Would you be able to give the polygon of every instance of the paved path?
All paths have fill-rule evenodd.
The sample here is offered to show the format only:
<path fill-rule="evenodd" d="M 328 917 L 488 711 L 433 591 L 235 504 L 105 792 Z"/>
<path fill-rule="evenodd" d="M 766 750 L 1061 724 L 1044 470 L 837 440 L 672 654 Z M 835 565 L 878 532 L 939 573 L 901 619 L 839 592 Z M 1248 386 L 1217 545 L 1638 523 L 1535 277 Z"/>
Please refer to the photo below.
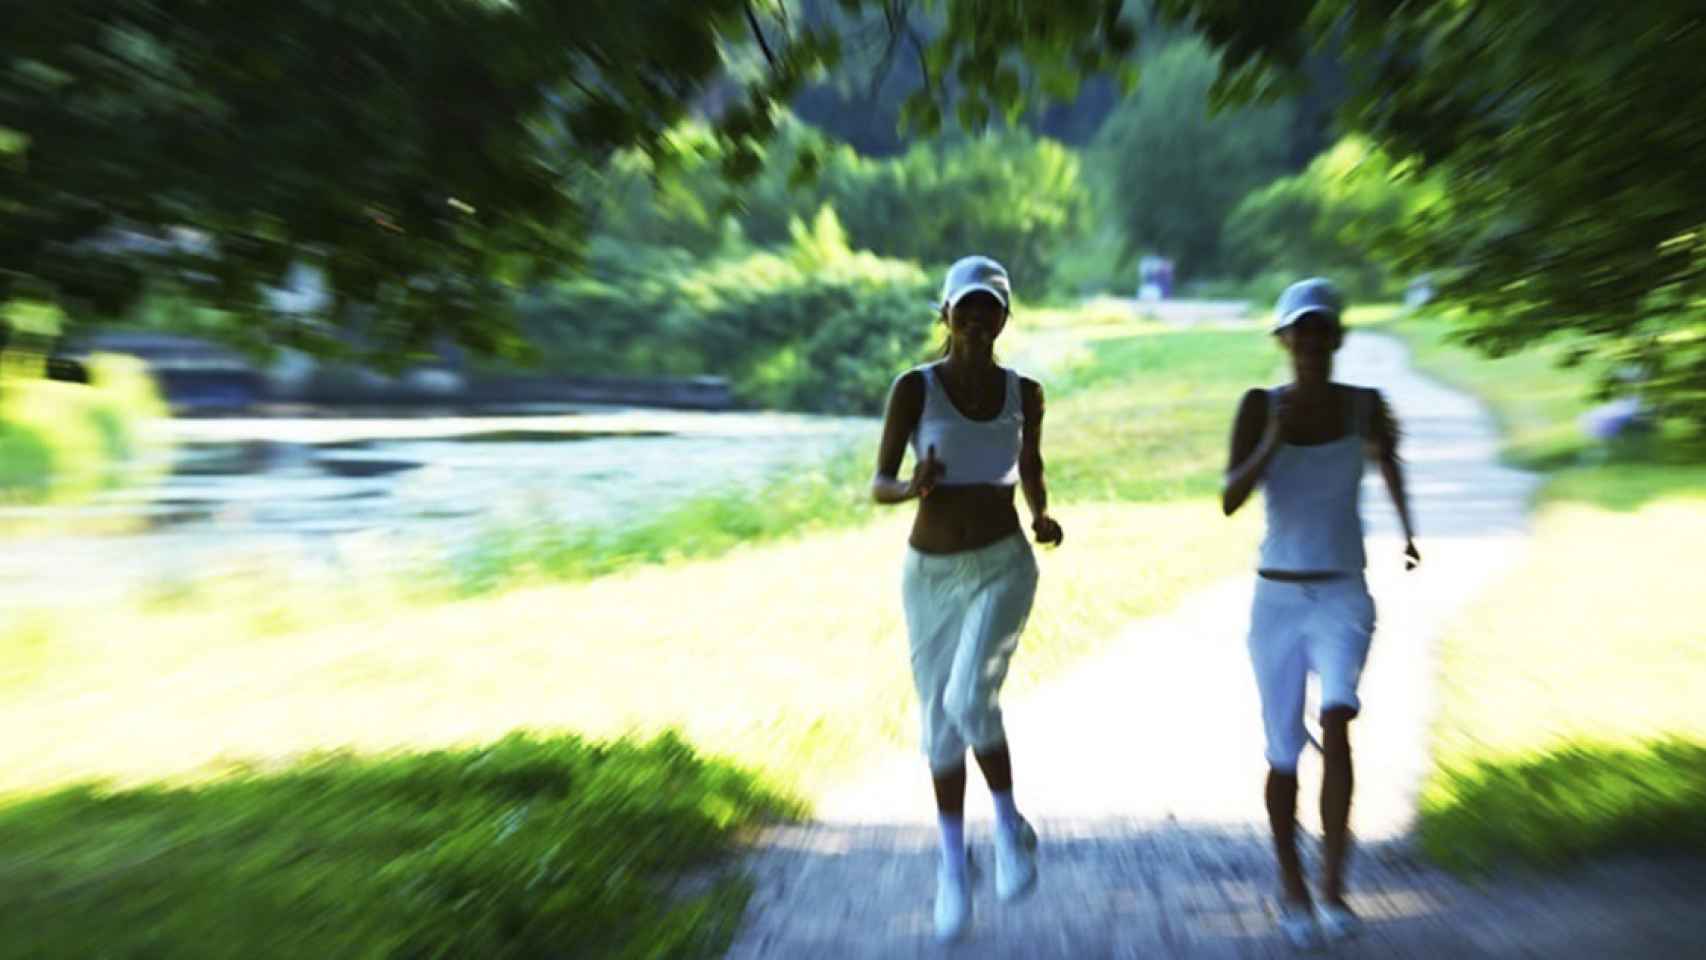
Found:
<path fill-rule="evenodd" d="M 757 888 L 733 957 L 898 957 L 935 955 L 1037 957 L 1257 957 L 1284 953 L 1266 913 L 1274 875 L 1261 802 L 1264 768 L 1255 688 L 1242 646 L 1252 582 L 1243 576 L 1190 596 L 1173 614 L 1136 623 L 1108 649 L 1029 697 L 1006 704 L 1019 803 L 1043 836 L 1038 894 L 1018 906 L 1002 908 L 984 881 L 971 938 L 950 950 L 930 940 L 934 868 L 934 808 L 921 759 L 909 752 L 876 759 L 868 772 L 819 803 L 819 822 L 769 832 L 751 859 Z M 1398 414 L 1424 566 L 1403 572 L 1397 526 L 1376 471 L 1364 489 L 1371 581 L 1381 622 L 1363 684 L 1364 714 L 1354 727 L 1359 789 L 1352 823 L 1363 846 L 1353 868 L 1351 901 L 1371 923 L 1366 939 L 1340 951 L 1348 955 L 1431 957 L 1684 955 L 1706 944 L 1706 924 L 1696 906 L 1705 874 L 1700 865 L 1620 864 L 1567 878 L 1474 891 L 1419 862 L 1405 841 L 1426 763 L 1436 640 L 1445 622 L 1523 553 L 1532 477 L 1496 464 L 1497 432 L 1476 402 L 1410 372 L 1403 347 L 1391 338 L 1359 333 L 1348 338 L 1335 371 L 1340 381 L 1380 386 Z M 980 777 L 974 772 L 968 797 L 969 839 L 988 864 L 990 812 Z M 1305 757 L 1299 819 L 1314 834 L 1318 757 Z"/>

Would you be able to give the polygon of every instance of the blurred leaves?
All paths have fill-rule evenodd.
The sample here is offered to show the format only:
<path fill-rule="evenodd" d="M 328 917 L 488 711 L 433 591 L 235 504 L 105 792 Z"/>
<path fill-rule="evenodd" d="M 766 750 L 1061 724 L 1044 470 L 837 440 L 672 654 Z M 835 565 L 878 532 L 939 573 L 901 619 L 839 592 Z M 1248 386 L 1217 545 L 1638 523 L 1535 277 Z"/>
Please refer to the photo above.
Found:
<path fill-rule="evenodd" d="M 1314 42 L 1340 47 L 1351 64 L 1353 93 L 1340 118 L 1396 160 L 1414 159 L 1442 187 L 1437 201 L 1388 245 L 1401 270 L 1434 270 L 1441 296 L 1471 311 L 1465 341 L 1496 355 L 1552 337 L 1583 341 L 1609 363 L 1608 376 L 1629 364 L 1640 370 L 1643 392 L 1660 408 L 1706 429 L 1706 257 L 1693 238 L 1706 226 L 1699 199 L 1706 194 L 1705 136 L 1696 120 L 1706 109 L 1706 17 L 1693 0 L 1667 0 L 1611 6 L 1587 0 L 1535 4 L 1512 0 L 1412 0 L 1403 4 L 1321 0 L 1289 0 L 1264 5 L 1266 16 L 1252 19 L 1235 0 L 1162 0 L 1161 9 L 1195 24 L 1230 64 L 1258 64 L 1278 86 L 1298 86 L 1300 55 Z"/>
<path fill-rule="evenodd" d="M 706 256 L 724 245 L 731 217 L 746 241 L 766 247 L 790 242 L 789 221 L 812 218 L 823 205 L 834 207 L 853 247 L 891 258 L 913 260 L 933 271 L 970 252 L 985 252 L 1007 265 L 1023 297 L 1041 298 L 1065 250 L 1086 232 L 1093 211 L 1077 153 L 1057 143 L 1015 130 L 916 146 L 899 157 L 870 159 L 785 114 L 778 117 L 776 137 L 765 147 L 765 169 L 756 179 L 732 189 L 719 175 L 720 147 L 703 125 L 687 124 L 670 133 L 677 161 L 665 170 L 634 154 L 617 158 L 608 172 L 594 232 L 627 242 L 681 247 Z"/>
<path fill-rule="evenodd" d="M 1193 31 L 1213 54 L 1172 52 L 1145 66 L 1148 80 L 1105 138 L 1131 244 L 1177 255 L 1185 272 L 1216 264 L 1222 220 L 1246 193 L 1280 173 L 1281 120 L 1243 113 L 1226 136 L 1205 136 L 1201 113 L 1310 92 L 1315 51 L 1327 49 L 1349 63 L 1351 95 L 1339 118 L 1397 164 L 1415 160 L 1441 192 L 1402 232 L 1366 238 L 1403 272 L 1433 271 L 1441 293 L 1472 310 L 1468 341 L 1495 354 L 1560 334 L 1642 368 L 1646 393 L 1663 407 L 1706 425 L 1706 354 L 1699 306 L 1706 296 L 1698 200 L 1706 191 L 1699 116 L 1706 113 L 1706 17 L 1688 0 L 1609 8 L 1592 0 L 1368 3 L 1343 0 L 1157 0 L 1146 7 L 1114 0 L 665 0 L 650 4 L 459 0 L 296 0 L 257 7 L 178 0 L 9 1 L 0 99 L 0 300 L 19 284 L 46 286 L 75 318 L 125 313 L 163 270 L 192 297 L 230 313 L 232 339 L 354 344 L 391 358 L 425 355 L 449 337 L 481 352 L 517 353 L 514 294 L 573 274 L 582 260 L 605 161 L 628 150 L 667 170 L 680 161 L 670 132 L 691 115 L 707 119 L 717 175 L 749 183 L 764 175 L 783 119 L 774 106 L 833 64 L 887 67 L 908 56 L 924 74 L 901 117 L 915 134 L 1014 122 L 1039 105 L 1071 96 L 1086 76 L 1133 76 L 1140 29 Z M 331 305 L 311 317 L 274 310 L 266 294 L 295 263 L 321 268 Z M 786 178 L 797 190 L 833 172 L 834 160 L 798 156 Z M 855 246 L 879 249 L 843 197 L 834 198 Z"/>
<path fill-rule="evenodd" d="M 795 218 L 788 225 L 790 241 L 771 250 L 733 249 L 704 261 L 678 249 L 638 246 L 606 238 L 595 243 L 591 275 L 529 299 L 522 307 L 523 326 L 551 369 L 600 374 L 616 371 L 687 376 L 713 370 L 730 377 L 740 400 L 757 406 L 826 412 L 877 413 L 894 375 L 926 358 L 933 320 L 930 282 L 916 265 L 850 249 L 846 233 L 832 209 L 825 206 L 808 221 Z"/>
<path fill-rule="evenodd" d="M 89 385 L 51 381 L 44 376 L 43 359 L 29 354 L 14 349 L 0 366 L 0 505 L 80 504 L 108 491 L 154 483 L 169 467 L 165 439 L 149 429 L 151 421 L 165 414 L 164 401 L 140 361 L 126 356 L 96 355 L 89 360 Z"/>
<path fill-rule="evenodd" d="M 1403 239 L 1419 211 L 1437 200 L 1437 186 L 1396 165 L 1361 138 L 1351 136 L 1316 158 L 1303 173 L 1278 179 L 1246 196 L 1230 213 L 1221 232 L 1224 261 L 1233 272 L 1246 277 L 1267 269 L 1294 276 L 1321 274 L 1331 276 L 1354 299 L 1367 301 L 1394 298 L 1402 281 L 1376 253 Z"/>
<path fill-rule="evenodd" d="M 954 93 L 933 85 L 931 97 L 960 97 L 975 118 L 1015 110 L 1031 88 L 1012 58 L 1087 71 L 1113 63 L 1132 41 L 1115 3 L 867 2 L 668 0 L 646 4 L 465 0 L 291 0 L 256 7 L 185 0 L 73 0 L 50 4 L 6 3 L 7 47 L 0 68 L 0 300 L 20 279 L 44 283 L 77 318 L 124 315 L 162 272 L 198 301 L 230 313 L 233 337 L 264 345 L 278 337 L 314 346 L 331 333 L 380 357 L 423 356 L 448 338 L 481 352 L 513 352 L 514 293 L 573 273 L 584 253 L 597 169 L 619 150 L 637 151 L 666 168 L 676 160 L 669 132 L 691 114 L 710 120 L 720 175 L 742 181 L 759 174 L 778 119 L 774 107 L 820 69 L 839 63 L 848 37 L 874 16 L 893 41 L 917 34 L 913 13 L 948 27 L 927 44 L 938 73 L 960 76 Z M 312 315 L 287 314 L 269 303 L 269 292 L 296 263 L 320 269 L 331 301 Z"/>
<path fill-rule="evenodd" d="M 0 278 L 42 278 L 76 314 L 120 315 L 143 293 L 145 271 L 170 275 L 198 300 L 233 313 L 233 322 L 286 330 L 307 321 L 268 308 L 266 293 L 294 263 L 320 267 L 332 298 L 322 315 L 348 338 L 380 352 L 420 353 L 446 335 L 481 350 L 500 349 L 513 290 L 564 273 L 583 252 L 586 171 L 620 148 L 662 152 L 661 136 L 721 77 L 723 47 L 746 37 L 739 1 L 609 5 L 597 17 L 558 3 L 384 0 L 357 5 L 310 0 L 251 7 L 177 0 L 8 4 L 8 48 L 0 76 L 0 127 L 28 143 L 27 164 L 0 163 Z M 735 146 L 767 136 L 769 99 L 792 88 L 826 45 L 803 34 L 767 73 L 733 96 L 753 105 L 719 112 L 717 135 Z"/>

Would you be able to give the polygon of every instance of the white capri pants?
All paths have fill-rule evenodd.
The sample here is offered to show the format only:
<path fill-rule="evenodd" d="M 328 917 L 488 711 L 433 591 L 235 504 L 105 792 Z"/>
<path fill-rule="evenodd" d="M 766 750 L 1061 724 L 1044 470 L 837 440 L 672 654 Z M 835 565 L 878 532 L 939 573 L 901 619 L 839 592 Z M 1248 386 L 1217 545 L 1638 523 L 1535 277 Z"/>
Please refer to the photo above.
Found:
<path fill-rule="evenodd" d="M 979 549 L 943 555 L 925 554 L 908 547 L 902 582 L 903 604 L 910 643 L 911 663 L 922 718 L 922 747 L 934 774 L 944 774 L 964 765 L 966 748 L 977 750 L 1001 745 L 1006 737 L 997 696 L 1032 606 L 1038 581 L 1038 568 L 1031 548 L 1021 532 L 1011 536 Z"/>
<path fill-rule="evenodd" d="M 1319 677 L 1321 713 L 1338 706 L 1361 711 L 1357 690 L 1375 626 L 1375 607 L 1364 578 L 1358 574 L 1325 581 L 1289 582 L 1258 577 L 1252 604 L 1248 646 L 1260 695 L 1268 764 L 1276 771 L 1293 774 L 1307 739 L 1303 716 L 1308 672 Z"/>

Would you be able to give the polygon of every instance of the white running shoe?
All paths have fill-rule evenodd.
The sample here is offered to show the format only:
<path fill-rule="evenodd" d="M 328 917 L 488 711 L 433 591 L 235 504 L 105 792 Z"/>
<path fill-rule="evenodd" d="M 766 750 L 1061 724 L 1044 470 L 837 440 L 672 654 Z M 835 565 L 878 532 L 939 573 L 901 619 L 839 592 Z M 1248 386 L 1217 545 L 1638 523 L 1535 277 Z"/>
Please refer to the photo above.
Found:
<path fill-rule="evenodd" d="M 1008 828 L 998 822 L 995 827 L 995 886 L 998 899 L 1005 902 L 1017 900 L 1029 894 L 1035 889 L 1037 878 L 1035 854 L 1038 844 L 1036 832 L 1026 820 L 1020 818 L 1016 828 Z"/>
<path fill-rule="evenodd" d="M 1314 915 L 1310 908 L 1281 903 L 1277 909 L 1277 919 L 1282 936 L 1293 949 L 1301 951 L 1314 951 L 1320 949 L 1324 944 Z"/>
<path fill-rule="evenodd" d="M 976 877 L 976 869 L 968 850 L 964 868 L 957 875 L 949 870 L 945 859 L 939 858 L 936 898 L 934 913 L 935 933 L 938 940 L 943 942 L 959 940 L 970 926 L 972 914 L 972 890 Z"/>
<path fill-rule="evenodd" d="M 1362 920 L 1347 907 L 1339 905 L 1323 904 L 1317 906 L 1317 918 L 1322 933 L 1328 942 L 1337 942 L 1355 939 L 1362 931 Z"/>

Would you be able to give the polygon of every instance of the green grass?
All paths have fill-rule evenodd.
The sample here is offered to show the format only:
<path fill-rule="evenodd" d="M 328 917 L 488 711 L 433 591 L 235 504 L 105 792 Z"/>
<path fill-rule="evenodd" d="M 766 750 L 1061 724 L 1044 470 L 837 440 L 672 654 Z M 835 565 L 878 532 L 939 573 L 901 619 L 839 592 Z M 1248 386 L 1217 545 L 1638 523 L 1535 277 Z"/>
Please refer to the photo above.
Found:
<path fill-rule="evenodd" d="M 1627 747 L 1596 743 L 1571 743 L 1506 759 L 1463 759 L 1439 772 L 1431 790 L 1450 799 L 1427 807 L 1421 830 L 1422 844 L 1433 859 L 1459 872 L 1476 872 L 1512 860 L 1543 868 L 1565 867 L 1591 857 L 1630 852 L 1706 851 L 1706 741 L 1662 738 Z"/>
<path fill-rule="evenodd" d="M 1593 403 L 1587 396 L 1592 370 L 1556 368 L 1556 347 L 1491 361 L 1449 343 L 1445 322 L 1408 317 L 1387 325 L 1410 344 L 1421 368 L 1485 398 L 1507 435 L 1506 460 L 1544 475 L 1525 561 L 1493 585 L 1446 633 L 1441 653 L 1441 703 L 1435 730 L 1435 770 L 1421 795 L 1421 840 L 1432 857 L 1457 869 L 1483 869 L 1509 862 L 1554 866 L 1634 850 L 1706 852 L 1706 714 L 1699 704 L 1706 681 L 1706 636 L 1700 625 L 1699 570 L 1687 547 L 1706 538 L 1706 457 L 1674 432 L 1599 450 L 1577 429 L 1576 417 Z"/>
<path fill-rule="evenodd" d="M 114 791 L 83 785 L 0 810 L 0 958 L 89 956 L 203 958 L 314 957 L 716 957 L 725 951 L 750 892 L 746 880 L 719 868 L 741 831 L 764 819 L 797 814 L 799 806 L 728 763 L 704 759 L 677 738 L 595 745 L 572 737 L 516 737 L 474 748 L 381 758 L 323 755 L 276 771 L 250 771 L 195 786 Z"/>
<path fill-rule="evenodd" d="M 1217 495 L 1233 416 L 1244 389 L 1271 381 L 1282 358 L 1269 337 L 1247 330 L 1172 331 L 1151 328 L 1142 334 L 1097 341 L 1094 361 L 1072 369 L 1058 388 L 1059 402 L 1051 400 L 1045 422 L 1045 452 L 1049 465 L 1051 491 L 1061 499 L 1147 502 L 1186 499 L 1211 500 Z"/>

